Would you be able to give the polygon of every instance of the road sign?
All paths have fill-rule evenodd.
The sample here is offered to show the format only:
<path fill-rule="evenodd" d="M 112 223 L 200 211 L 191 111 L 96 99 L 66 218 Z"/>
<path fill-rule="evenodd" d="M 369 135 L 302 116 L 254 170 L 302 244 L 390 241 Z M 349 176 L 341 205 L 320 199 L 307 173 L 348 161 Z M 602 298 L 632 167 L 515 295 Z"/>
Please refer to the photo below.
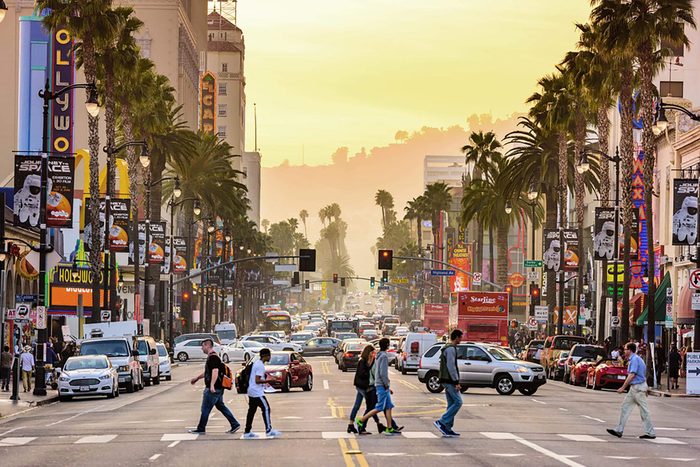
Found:
<path fill-rule="evenodd" d="M 530 260 L 526 259 L 523 264 L 525 268 L 542 268 L 543 266 L 543 261 L 541 260 Z"/>
<path fill-rule="evenodd" d="M 534 316 L 532 316 L 528 318 L 527 325 L 530 330 L 536 330 L 538 325 L 538 323 Z"/>
<path fill-rule="evenodd" d="M 539 281 L 540 279 L 540 271 L 538 270 L 531 270 L 527 272 L 527 280 L 530 281 Z"/>
<path fill-rule="evenodd" d="M 14 321 L 16 317 L 16 310 L 14 309 L 7 309 L 5 312 L 5 320 L 8 321 Z"/>
<path fill-rule="evenodd" d="M 620 326 L 620 320 L 619 316 L 612 316 L 611 319 L 611 327 L 614 328 L 619 328 Z"/>
<path fill-rule="evenodd" d="M 45 306 L 37 306 L 36 311 L 36 325 L 37 329 L 46 329 L 47 327 L 47 315 Z"/>
<path fill-rule="evenodd" d="M 691 300 L 691 309 L 696 311 L 700 309 L 700 293 L 693 293 Z"/>
<path fill-rule="evenodd" d="M 474 272 L 472 278 L 472 282 L 473 286 L 481 286 L 482 282 L 482 273 L 478 272 Z"/>
<path fill-rule="evenodd" d="M 101 310 L 100 316 L 101 318 L 101 322 L 110 322 L 111 320 L 111 310 Z"/>
<path fill-rule="evenodd" d="M 686 354 L 686 370 L 687 368 L 686 377 L 686 394 L 700 394 L 700 352 L 690 352 Z"/>
<path fill-rule="evenodd" d="M 693 269 L 690 271 L 689 278 L 689 284 L 690 288 L 699 289 L 700 289 L 700 269 Z"/>
<path fill-rule="evenodd" d="M 390 287 L 386 285 L 381 285 L 376 288 L 379 290 L 389 290 Z"/>
<path fill-rule="evenodd" d="M 431 269 L 431 276 L 454 276 L 455 274 L 455 270 L 451 269 L 436 269 L 438 270 L 433 269 L 432 271 Z"/>
<path fill-rule="evenodd" d="M 548 306 L 544 305 L 539 305 L 535 306 L 535 317 L 536 321 L 541 323 L 545 323 L 547 322 L 548 312 Z"/>
<path fill-rule="evenodd" d="M 31 304 L 24 303 L 20 303 L 16 305 L 15 312 L 15 320 L 29 320 L 30 318 Z"/>

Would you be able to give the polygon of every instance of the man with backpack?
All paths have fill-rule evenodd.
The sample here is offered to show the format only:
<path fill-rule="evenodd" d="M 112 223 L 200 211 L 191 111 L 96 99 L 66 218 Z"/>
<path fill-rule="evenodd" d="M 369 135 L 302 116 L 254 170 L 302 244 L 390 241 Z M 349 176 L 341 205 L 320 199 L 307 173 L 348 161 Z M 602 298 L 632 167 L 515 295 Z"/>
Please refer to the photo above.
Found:
<path fill-rule="evenodd" d="M 197 428 L 188 430 L 190 433 L 199 434 L 205 434 L 206 430 L 206 426 L 212 408 L 216 407 L 229 422 L 231 428 L 226 432 L 232 434 L 239 430 L 241 425 L 226 406 L 223 399 L 224 387 L 223 380 L 230 377 L 230 371 L 213 349 L 213 341 L 210 339 L 204 339 L 201 345 L 202 351 L 208 355 L 205 365 L 204 372 L 191 380 L 192 386 L 203 377 L 205 385 L 202 402 L 200 419 Z M 231 384 L 226 384 L 228 390 L 231 388 Z"/>
<path fill-rule="evenodd" d="M 259 359 L 247 365 L 243 373 L 243 379 L 248 378 L 247 391 L 249 406 L 247 414 L 245 429 L 243 439 L 254 439 L 259 438 L 259 435 L 251 431 L 254 415 L 259 407 L 265 424 L 267 438 L 272 438 L 280 436 L 281 432 L 272 428 L 270 416 L 270 407 L 265 395 L 265 385 L 273 380 L 267 378 L 264 364 L 270 360 L 271 356 L 270 348 L 262 348 L 259 353 Z"/>
<path fill-rule="evenodd" d="M 444 346 L 441 351 L 439 377 L 445 391 L 447 402 L 447 409 L 440 419 L 433 423 L 443 436 L 448 437 L 461 436 L 453 430 L 454 420 L 462 405 L 462 400 L 460 391 L 458 363 L 457 362 L 457 347 L 461 341 L 463 333 L 458 329 L 454 329 L 450 335 L 450 342 Z"/>

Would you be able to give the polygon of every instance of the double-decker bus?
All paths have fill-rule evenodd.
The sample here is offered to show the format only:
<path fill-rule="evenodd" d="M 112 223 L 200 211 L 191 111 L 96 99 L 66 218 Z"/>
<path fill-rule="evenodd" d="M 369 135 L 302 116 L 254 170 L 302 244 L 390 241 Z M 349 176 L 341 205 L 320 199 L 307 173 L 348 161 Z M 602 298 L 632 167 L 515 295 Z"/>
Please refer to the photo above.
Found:
<path fill-rule="evenodd" d="M 269 310 L 262 318 L 261 331 L 283 331 L 288 337 L 291 333 L 291 317 L 288 311 L 280 310 Z"/>

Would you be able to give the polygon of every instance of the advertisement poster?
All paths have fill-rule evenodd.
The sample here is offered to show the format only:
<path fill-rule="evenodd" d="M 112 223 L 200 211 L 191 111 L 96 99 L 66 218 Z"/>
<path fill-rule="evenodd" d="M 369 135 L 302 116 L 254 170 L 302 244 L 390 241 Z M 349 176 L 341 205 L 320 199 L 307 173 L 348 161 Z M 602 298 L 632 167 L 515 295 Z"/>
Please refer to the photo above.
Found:
<path fill-rule="evenodd" d="M 92 297 L 92 273 L 90 268 L 81 266 L 77 270 L 78 274 L 74 277 L 72 265 L 61 264 L 56 266 L 53 270 L 53 274 L 50 281 L 50 300 L 48 313 L 54 315 L 74 315 L 77 313 L 78 297 L 82 296 L 84 312 L 85 317 L 91 317 Z M 103 294 L 104 292 L 101 286 L 100 291 L 100 303 L 104 299 Z M 102 283 L 102 278 L 103 272 L 100 270 L 100 283 Z"/>
<path fill-rule="evenodd" d="M 674 179 L 673 184 L 673 209 L 672 240 L 673 245 L 687 246 L 696 245 L 698 213 L 698 179 Z"/>
<path fill-rule="evenodd" d="M 563 234 L 566 248 L 564 262 L 565 260 L 564 269 L 566 271 L 574 271 L 578 270 L 580 258 L 579 249 L 579 244 L 578 231 L 574 229 L 564 229 Z"/>
<path fill-rule="evenodd" d="M 436 304 L 426 303 L 424 306 L 424 319 L 423 326 L 429 329 L 429 331 L 441 335 L 447 332 L 449 325 L 449 304 Z"/>
<path fill-rule="evenodd" d="M 206 72 L 202 77 L 200 87 L 201 117 L 201 128 L 204 133 L 211 134 L 217 133 L 216 126 L 216 79 L 211 72 Z"/>
<path fill-rule="evenodd" d="M 458 243 L 452 252 L 449 262 L 452 265 L 467 272 L 471 272 L 472 258 L 472 250 L 471 245 L 465 245 L 462 243 Z M 467 274 L 458 270 L 455 270 L 455 275 L 449 277 L 450 285 L 450 289 L 452 293 L 456 293 L 465 291 L 471 289 L 471 277 Z"/>
<path fill-rule="evenodd" d="M 470 292 L 459 293 L 458 312 L 459 317 L 508 317 L 508 293 L 504 292 Z"/>
<path fill-rule="evenodd" d="M 173 272 L 176 274 L 181 274 L 187 272 L 188 268 L 186 259 L 187 255 L 187 245 L 185 237 L 173 237 L 173 248 L 174 252 L 173 261 Z"/>
<path fill-rule="evenodd" d="M 601 261 L 605 259 L 610 260 L 614 259 L 615 255 L 615 237 L 616 233 L 615 224 L 615 216 L 616 208 L 597 207 L 595 210 L 595 219 L 593 239 L 594 260 Z"/>
<path fill-rule="evenodd" d="M 150 239 L 149 252 L 149 264 L 163 264 L 165 257 L 165 250 L 166 246 L 165 237 L 165 222 L 150 222 Z"/>
<path fill-rule="evenodd" d="M 572 326 L 576 325 L 577 310 L 577 306 L 565 306 L 564 311 L 563 325 Z M 555 307 L 553 313 L 553 323 L 556 324 L 558 323 L 558 307 Z"/>
<path fill-rule="evenodd" d="M 543 236 L 544 243 L 543 264 L 545 271 L 551 271 L 558 272 L 561 267 L 561 244 L 560 233 L 558 229 L 544 229 Z"/>
<path fill-rule="evenodd" d="M 14 221 L 16 226 L 27 228 L 38 227 L 41 189 L 41 156 L 35 156 L 15 155 L 14 187 Z M 48 158 L 47 203 L 46 219 L 48 227 L 63 227 L 72 225 L 72 207 L 74 183 L 74 159 L 69 157 L 62 157 L 57 156 Z"/>
<path fill-rule="evenodd" d="M 117 252 L 128 252 L 130 247 L 130 230 L 129 226 L 131 202 L 131 199 L 112 199 L 110 202 L 110 224 L 109 233 L 110 251 Z M 89 208 L 90 198 L 86 197 L 84 236 L 85 247 L 86 251 L 91 251 L 92 223 L 91 209 Z M 100 199 L 99 237 L 100 248 L 103 249 L 104 241 L 105 203 L 105 199 Z"/>

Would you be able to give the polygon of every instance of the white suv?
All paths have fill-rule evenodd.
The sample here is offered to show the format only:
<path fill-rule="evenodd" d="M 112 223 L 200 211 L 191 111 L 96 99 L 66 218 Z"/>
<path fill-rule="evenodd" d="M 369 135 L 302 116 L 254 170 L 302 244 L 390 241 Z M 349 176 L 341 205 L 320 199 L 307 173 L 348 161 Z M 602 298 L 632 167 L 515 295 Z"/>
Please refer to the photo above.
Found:
<path fill-rule="evenodd" d="M 284 341 L 273 336 L 259 334 L 257 335 L 250 335 L 241 337 L 240 341 L 247 341 L 249 340 L 258 342 L 267 348 L 273 351 L 292 351 L 302 353 L 302 346 L 298 344 Z"/>
<path fill-rule="evenodd" d="M 463 393 L 470 387 L 484 387 L 495 388 L 500 395 L 510 395 L 517 389 L 522 395 L 533 395 L 540 386 L 546 383 L 544 369 L 541 365 L 520 360 L 499 346 L 481 343 L 463 342 L 458 346 L 457 353 L 461 388 Z M 443 388 L 439 378 L 440 360 L 440 351 L 444 344 L 435 344 L 425 352 L 421 358 L 418 371 L 419 381 L 425 383 L 428 390 L 433 393 L 441 392 Z"/>

